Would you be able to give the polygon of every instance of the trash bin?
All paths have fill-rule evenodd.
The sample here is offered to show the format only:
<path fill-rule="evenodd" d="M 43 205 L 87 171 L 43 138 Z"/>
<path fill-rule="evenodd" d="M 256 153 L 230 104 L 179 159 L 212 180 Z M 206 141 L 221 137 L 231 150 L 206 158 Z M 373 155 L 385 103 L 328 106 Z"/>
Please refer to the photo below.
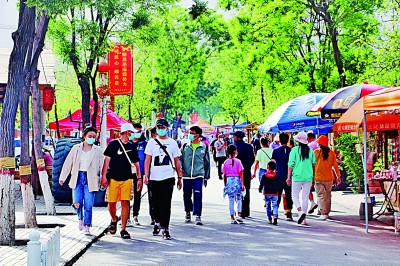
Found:
<path fill-rule="evenodd" d="M 360 220 L 365 220 L 365 203 L 363 202 L 360 203 L 359 214 Z M 372 220 L 373 218 L 373 207 L 372 203 L 368 203 L 368 220 Z"/>

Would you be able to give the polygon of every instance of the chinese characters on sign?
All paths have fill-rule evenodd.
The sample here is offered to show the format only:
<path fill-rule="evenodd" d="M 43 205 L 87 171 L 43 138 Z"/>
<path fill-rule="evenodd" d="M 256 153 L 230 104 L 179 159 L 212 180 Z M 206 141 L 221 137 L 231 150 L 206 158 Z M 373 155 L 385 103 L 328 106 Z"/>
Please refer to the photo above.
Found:
<path fill-rule="evenodd" d="M 121 44 L 116 44 L 113 48 L 112 52 L 109 53 L 109 66 L 108 71 L 110 95 L 127 95 L 133 93 L 133 64 L 132 55 L 131 51 L 129 47 Z"/>

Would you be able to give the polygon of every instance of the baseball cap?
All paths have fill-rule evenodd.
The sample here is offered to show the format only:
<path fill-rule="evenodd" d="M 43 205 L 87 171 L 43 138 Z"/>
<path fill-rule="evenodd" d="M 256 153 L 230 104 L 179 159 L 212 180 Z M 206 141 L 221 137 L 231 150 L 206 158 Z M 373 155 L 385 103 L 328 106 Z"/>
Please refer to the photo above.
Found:
<path fill-rule="evenodd" d="M 135 130 L 132 124 L 128 123 L 126 123 L 122 125 L 121 128 L 120 133 L 123 133 L 127 131 L 131 131 L 134 132 Z"/>
<path fill-rule="evenodd" d="M 165 119 L 158 119 L 156 122 L 156 126 L 162 126 L 169 127 L 168 121 Z"/>

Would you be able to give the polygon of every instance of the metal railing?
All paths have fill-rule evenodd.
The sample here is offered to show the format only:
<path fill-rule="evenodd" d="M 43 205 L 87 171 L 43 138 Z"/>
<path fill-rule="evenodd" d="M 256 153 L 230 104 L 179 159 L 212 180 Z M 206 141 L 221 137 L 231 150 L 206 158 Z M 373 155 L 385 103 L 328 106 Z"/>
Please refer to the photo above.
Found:
<path fill-rule="evenodd" d="M 30 240 L 27 244 L 28 257 L 27 262 L 27 266 L 52 266 L 59 265 L 60 257 L 60 228 L 57 226 L 50 234 L 44 242 L 40 242 L 40 232 L 34 229 L 29 235 L 29 240 Z"/>

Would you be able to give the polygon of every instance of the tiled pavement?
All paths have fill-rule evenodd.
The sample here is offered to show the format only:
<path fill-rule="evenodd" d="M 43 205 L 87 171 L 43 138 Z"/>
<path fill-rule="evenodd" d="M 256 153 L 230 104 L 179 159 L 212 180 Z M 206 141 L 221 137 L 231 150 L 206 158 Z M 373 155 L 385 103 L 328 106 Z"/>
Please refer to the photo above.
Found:
<path fill-rule="evenodd" d="M 39 225 L 46 224 L 59 224 L 61 233 L 60 252 L 61 259 L 60 264 L 63 265 L 71 260 L 89 245 L 92 241 L 103 233 L 109 223 L 110 217 L 106 207 L 94 207 L 93 226 L 91 229 L 92 236 L 85 236 L 82 232 L 78 230 L 78 220 L 71 206 L 60 205 L 56 205 L 56 212 L 62 215 L 53 216 L 41 215 L 37 215 L 37 221 Z M 17 265 L 27 265 L 27 246 L 25 244 L 18 246 L 0 246 L 0 266 Z M 18 228 L 24 226 L 24 217 L 20 187 L 18 181 L 16 181 L 16 231 L 16 240 L 25 240 L 29 239 L 29 234 L 33 229 Z M 38 214 L 45 214 L 45 207 L 43 197 L 39 196 L 35 203 Z M 47 236 L 54 228 L 39 228 L 41 240 L 46 239 Z"/>

